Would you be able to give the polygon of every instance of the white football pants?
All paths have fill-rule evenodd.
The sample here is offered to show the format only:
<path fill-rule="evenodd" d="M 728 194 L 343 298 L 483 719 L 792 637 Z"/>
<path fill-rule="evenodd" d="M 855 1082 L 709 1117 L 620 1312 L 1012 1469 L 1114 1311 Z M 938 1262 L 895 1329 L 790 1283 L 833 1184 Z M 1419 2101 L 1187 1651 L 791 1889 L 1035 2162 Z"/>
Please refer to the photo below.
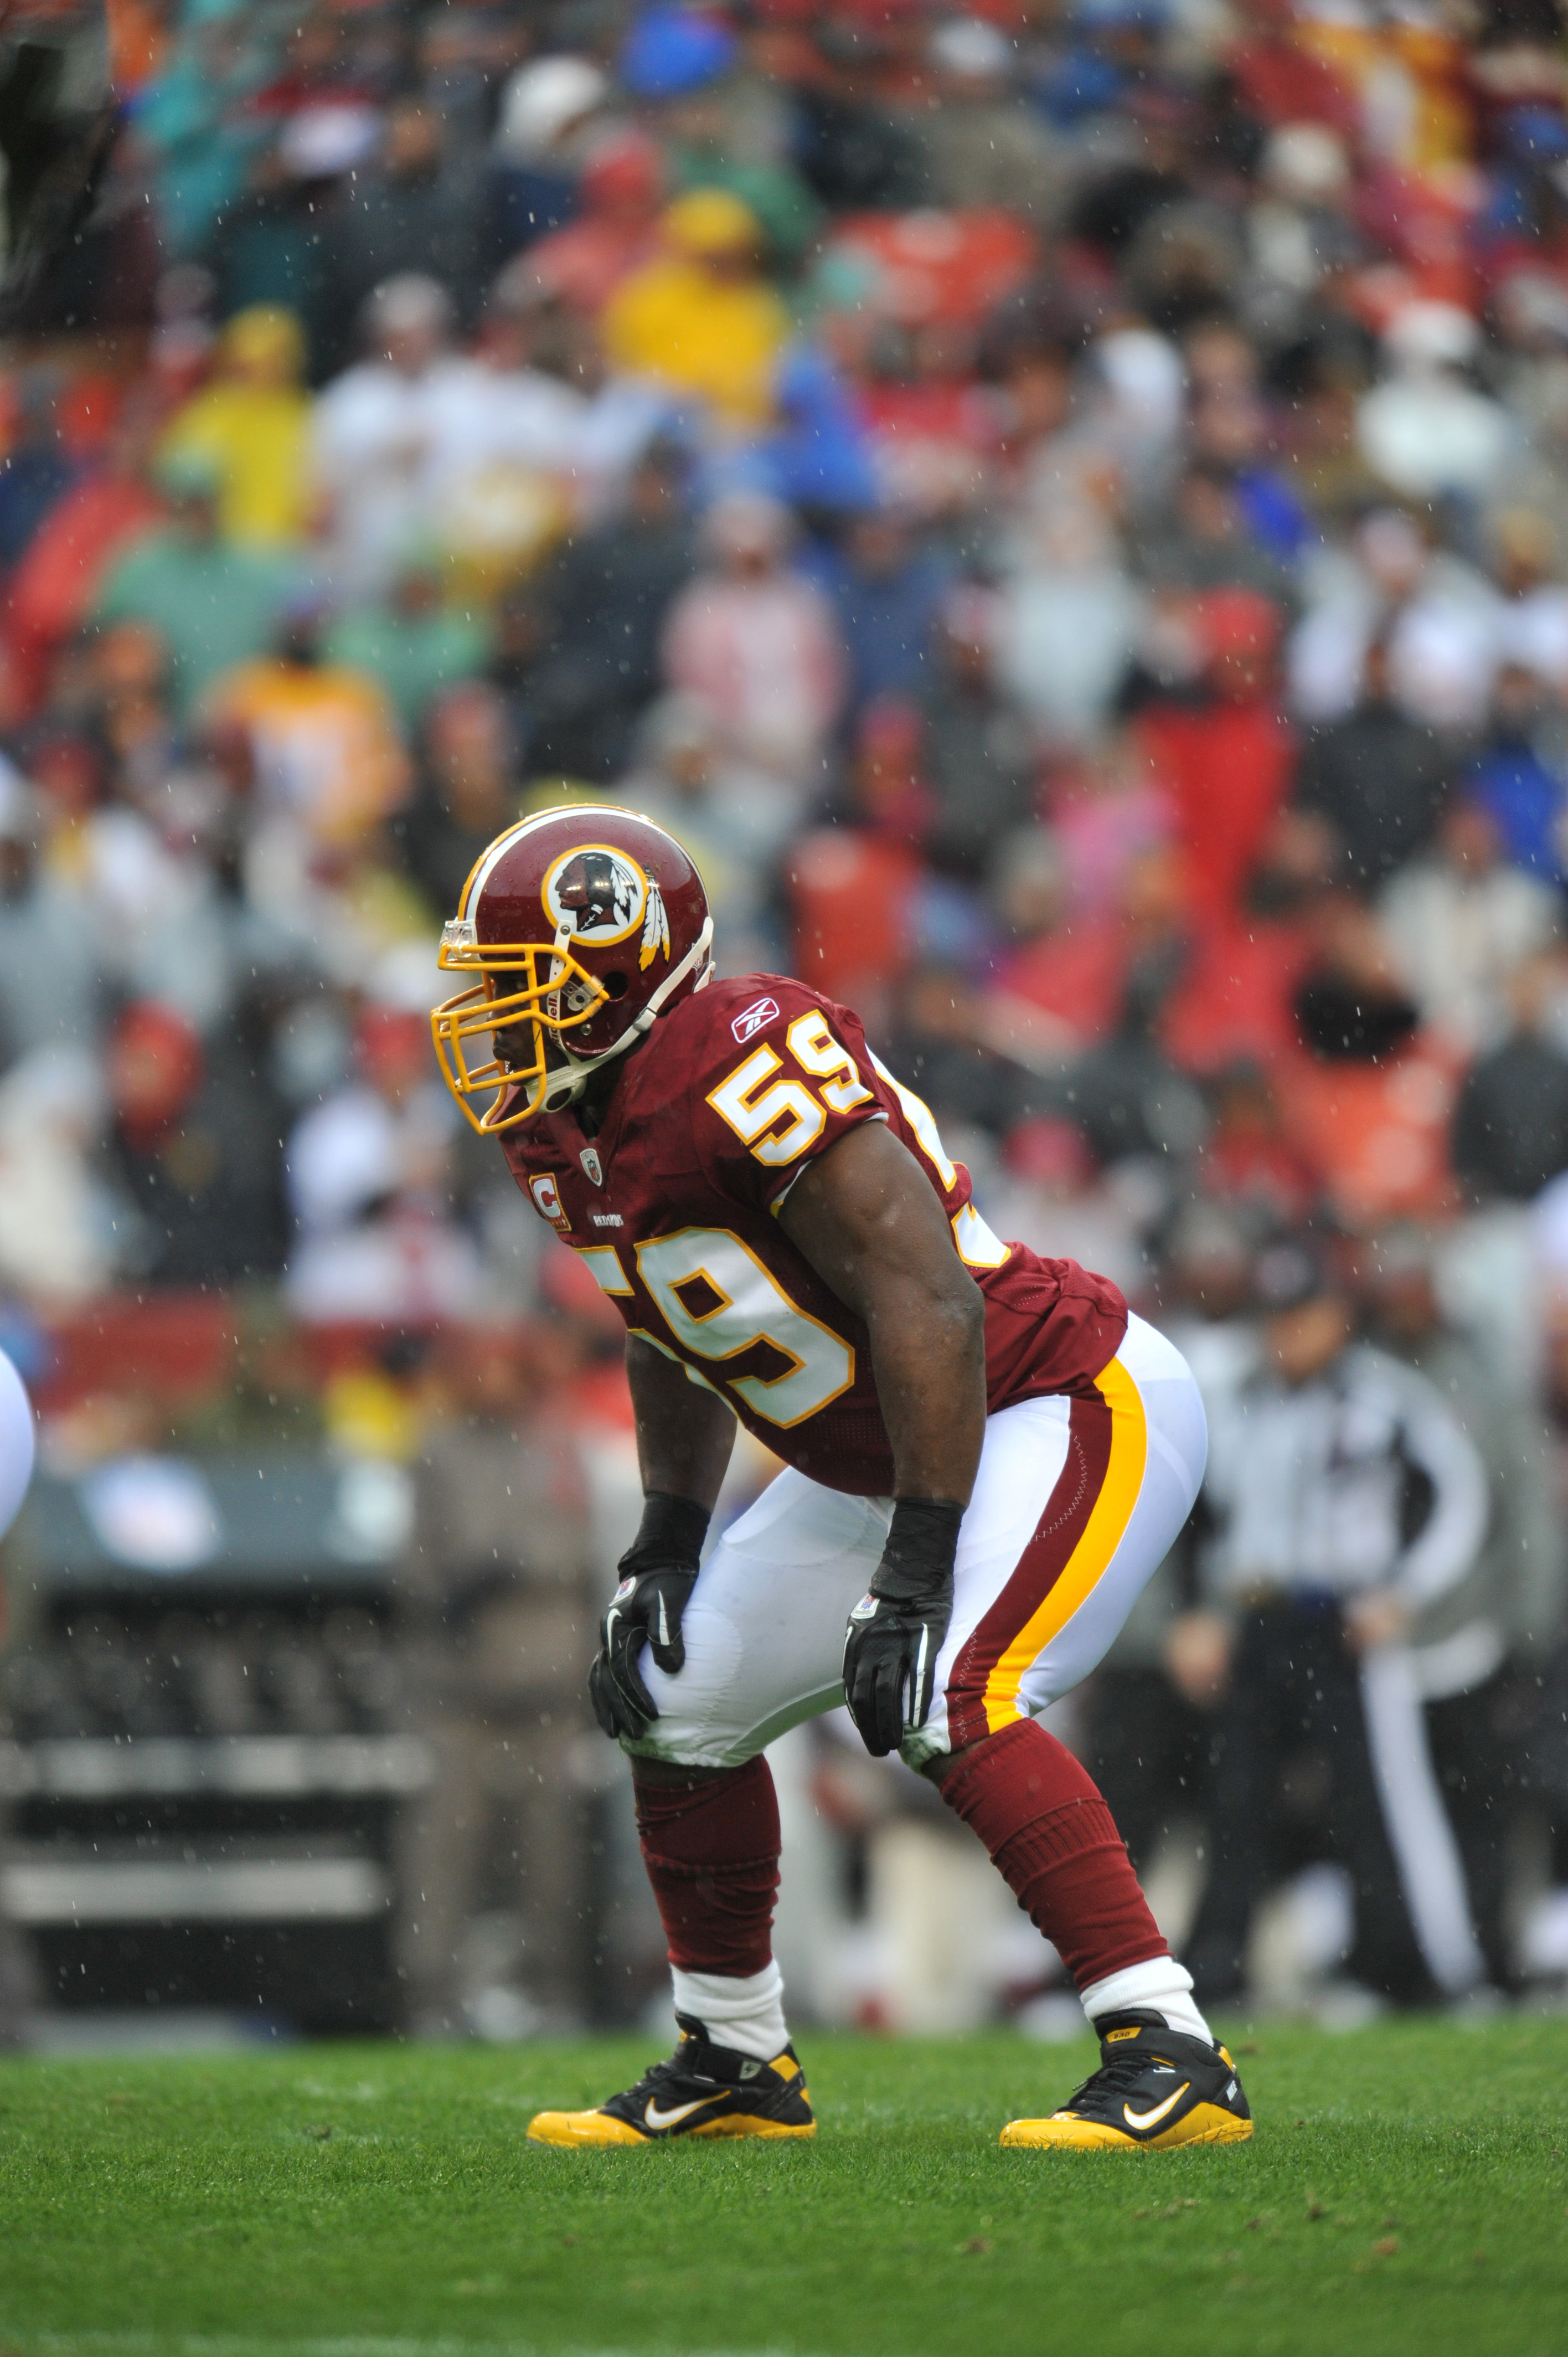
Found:
<path fill-rule="evenodd" d="M 989 1416 L 973 1496 L 960 1530 L 952 1619 L 939 1662 L 933 1704 L 926 1727 L 907 1739 L 902 1755 L 914 1767 L 1047 1707 L 1097 1666 L 1187 1517 L 1203 1476 L 1208 1438 L 1200 1395 L 1183 1359 L 1165 1336 L 1133 1315 L 1122 1348 L 1084 1398 L 1052 1395 L 1026 1401 Z M 787 1469 L 718 1542 L 700 1575 L 683 1615 L 685 1667 L 667 1676 L 644 1652 L 639 1667 L 660 1716 L 628 1750 L 671 1762 L 718 1768 L 741 1765 L 790 1727 L 843 1702 L 841 1671 L 847 1617 L 875 1573 L 891 1516 L 892 1500 L 858 1498 L 826 1488 Z"/>

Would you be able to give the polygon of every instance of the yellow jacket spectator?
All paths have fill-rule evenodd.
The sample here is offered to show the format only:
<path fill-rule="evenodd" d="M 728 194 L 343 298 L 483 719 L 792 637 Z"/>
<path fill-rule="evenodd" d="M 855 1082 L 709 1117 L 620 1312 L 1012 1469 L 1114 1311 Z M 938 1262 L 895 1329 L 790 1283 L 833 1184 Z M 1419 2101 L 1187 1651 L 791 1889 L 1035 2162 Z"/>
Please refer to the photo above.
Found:
<path fill-rule="evenodd" d="M 708 402 L 724 423 L 743 429 L 764 424 L 772 414 L 774 372 L 792 324 L 784 303 L 760 273 L 761 225 L 748 206 L 725 189 L 694 188 L 669 207 L 661 221 L 665 253 L 624 281 L 607 304 L 602 322 L 606 353 L 613 368 L 659 379 L 677 392 Z"/>
<path fill-rule="evenodd" d="M 408 794 L 412 776 L 392 705 L 378 683 L 363 672 L 321 660 L 321 615 L 301 604 L 286 619 L 274 656 L 241 664 L 215 683 L 206 701 L 209 722 L 238 724 L 250 735 L 259 791 L 276 814 L 291 818 L 310 843 L 324 849 L 349 849 L 368 835 Z"/>
<path fill-rule="evenodd" d="M 272 548 L 299 541 L 306 528 L 312 492 L 306 442 L 312 404 L 302 382 L 306 354 L 303 329 L 294 312 L 285 309 L 258 305 L 235 315 L 222 331 L 214 379 L 177 414 L 164 438 L 159 457 L 169 462 L 202 461 L 212 468 L 219 485 L 219 522 L 221 537 L 231 542 Z"/>

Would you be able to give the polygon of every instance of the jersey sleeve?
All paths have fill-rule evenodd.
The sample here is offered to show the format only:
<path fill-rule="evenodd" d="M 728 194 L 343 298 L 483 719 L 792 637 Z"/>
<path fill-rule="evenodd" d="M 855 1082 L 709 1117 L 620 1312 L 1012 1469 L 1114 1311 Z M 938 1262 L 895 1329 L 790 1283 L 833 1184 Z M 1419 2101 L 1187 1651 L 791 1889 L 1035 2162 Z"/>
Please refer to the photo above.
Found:
<path fill-rule="evenodd" d="M 768 976 L 768 988 L 750 997 L 739 996 L 718 1004 L 691 1086 L 691 1128 L 704 1174 L 717 1191 L 747 1207 L 776 1210 L 807 1165 L 855 1126 L 892 1117 L 886 1092 L 855 1016 L 792 980 Z"/>

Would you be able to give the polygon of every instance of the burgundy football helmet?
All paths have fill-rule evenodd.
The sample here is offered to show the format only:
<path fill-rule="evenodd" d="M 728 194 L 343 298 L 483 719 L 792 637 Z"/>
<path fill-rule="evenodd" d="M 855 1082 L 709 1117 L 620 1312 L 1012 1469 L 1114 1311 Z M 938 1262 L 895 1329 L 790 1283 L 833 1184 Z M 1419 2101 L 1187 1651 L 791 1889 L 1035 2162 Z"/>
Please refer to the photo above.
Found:
<path fill-rule="evenodd" d="M 686 853 L 664 829 L 621 809 L 574 804 L 531 816 L 500 834 L 483 854 L 467 881 L 456 915 L 445 925 L 438 955 L 440 968 L 470 976 L 470 986 L 433 1011 L 432 1030 L 443 1075 L 467 1120 L 482 1134 L 494 1135 L 576 1101 L 595 1071 L 633 1047 L 677 996 L 703 985 L 711 974 L 713 925 L 702 880 Z M 491 1051 L 482 1062 L 469 1064 L 469 1045 L 483 1037 Z"/>

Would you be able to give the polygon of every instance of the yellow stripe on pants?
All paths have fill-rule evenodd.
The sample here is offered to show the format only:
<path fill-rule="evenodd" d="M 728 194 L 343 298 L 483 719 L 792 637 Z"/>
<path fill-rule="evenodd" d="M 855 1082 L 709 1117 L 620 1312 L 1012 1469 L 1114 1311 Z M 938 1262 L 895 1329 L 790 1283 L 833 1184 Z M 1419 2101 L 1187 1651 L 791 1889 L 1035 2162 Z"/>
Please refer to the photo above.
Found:
<path fill-rule="evenodd" d="M 987 1679 L 983 1704 L 988 1731 L 996 1732 L 1016 1716 L 1017 1695 L 1024 1676 L 1083 1602 L 1114 1557 L 1140 1494 L 1147 1454 L 1147 1418 L 1137 1385 L 1118 1357 L 1095 1378 L 1095 1385 L 1112 1415 L 1112 1439 L 1105 1475 L 1084 1533 L 1044 1601 L 1003 1652 Z"/>

